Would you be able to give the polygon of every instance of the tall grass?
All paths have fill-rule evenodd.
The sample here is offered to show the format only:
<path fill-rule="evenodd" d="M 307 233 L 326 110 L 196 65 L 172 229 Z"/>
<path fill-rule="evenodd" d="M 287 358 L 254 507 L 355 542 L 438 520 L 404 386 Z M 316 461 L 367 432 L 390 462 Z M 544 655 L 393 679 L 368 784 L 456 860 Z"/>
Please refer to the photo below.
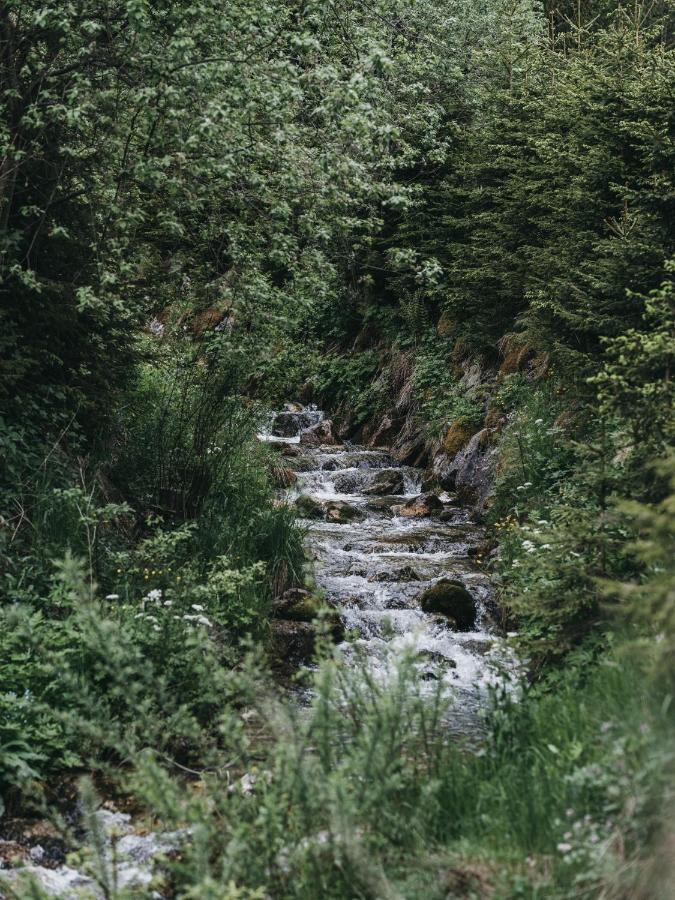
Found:
<path fill-rule="evenodd" d="M 490 714 L 486 738 L 478 750 L 451 736 L 447 722 L 453 711 L 441 695 L 421 691 L 411 661 L 406 659 L 386 689 L 360 668 L 350 671 L 332 660 L 323 664 L 316 678 L 314 699 L 308 709 L 282 705 L 269 698 L 258 705 L 257 714 L 275 738 L 268 753 L 237 744 L 238 765 L 256 778 L 252 795 L 214 775 L 204 780 L 203 792 L 185 791 L 148 758 L 143 760 L 133 787 L 155 812 L 173 824 L 192 824 L 195 839 L 173 872 L 180 896 L 216 897 L 229 884 L 251 897 L 253 893 L 282 898 L 448 897 L 448 872 L 464 871 L 469 884 L 474 876 L 486 892 L 470 896 L 515 896 L 560 897 L 593 896 L 647 845 L 657 827 L 663 800 L 671 786 L 673 727 L 657 690 L 644 690 L 639 666 L 611 659 L 594 667 L 582 659 L 562 677 L 554 693 L 527 693 L 517 702 L 501 698 Z"/>

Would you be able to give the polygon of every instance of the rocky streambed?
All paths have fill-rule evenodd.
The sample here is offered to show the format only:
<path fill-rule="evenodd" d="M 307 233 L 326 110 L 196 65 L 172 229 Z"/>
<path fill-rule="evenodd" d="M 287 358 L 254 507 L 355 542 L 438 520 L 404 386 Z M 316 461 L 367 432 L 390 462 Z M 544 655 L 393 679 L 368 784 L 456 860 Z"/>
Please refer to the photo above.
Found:
<path fill-rule="evenodd" d="M 320 410 L 289 407 L 277 415 L 262 438 L 280 450 L 287 470 L 285 500 L 296 504 L 307 528 L 307 546 L 313 565 L 317 590 L 338 618 L 333 629 L 343 656 L 363 660 L 377 679 L 386 680 L 404 652 L 413 653 L 423 682 L 443 682 L 455 697 L 451 727 L 461 732 L 479 728 L 479 711 L 485 706 L 487 688 L 510 662 L 495 626 L 491 584 L 480 563 L 486 536 L 468 508 L 459 504 L 456 496 L 443 491 L 422 491 L 423 470 L 399 463 L 385 450 L 374 450 L 340 441 Z M 285 656 L 299 660 L 311 650 L 311 629 L 307 595 L 297 591 L 280 607 L 275 630 L 282 640 Z"/>
<path fill-rule="evenodd" d="M 337 439 L 330 421 L 319 410 L 291 405 L 276 415 L 261 438 L 277 448 L 281 455 L 275 470 L 284 502 L 294 504 L 307 530 L 307 544 L 315 585 L 312 589 L 296 588 L 276 599 L 273 631 L 278 654 L 292 672 L 311 664 L 318 608 L 328 606 L 328 628 L 347 664 L 366 665 L 371 675 L 383 683 L 390 678 L 403 654 L 412 654 L 423 686 L 446 691 L 452 700 L 448 730 L 476 736 L 481 728 L 480 711 L 485 708 L 488 688 L 503 671 L 514 668 L 495 625 L 491 584 L 480 563 L 486 534 L 471 512 L 451 492 L 422 490 L 423 470 L 399 463 L 387 450 L 366 448 Z M 102 864 L 119 888 L 161 898 L 165 894 L 150 887 L 164 860 L 180 853 L 181 844 L 190 839 L 189 832 L 147 833 L 124 813 L 103 808 L 96 813 L 103 841 Z M 60 856 L 50 852 L 50 834 L 26 841 L 0 840 L 0 897 L 25 896 L 26 878 L 34 879 L 46 896 L 96 898 L 107 896 L 101 882 L 66 864 Z M 20 869 L 11 867 L 18 858 L 24 863 Z M 250 791 L 244 775 L 240 789 Z"/>

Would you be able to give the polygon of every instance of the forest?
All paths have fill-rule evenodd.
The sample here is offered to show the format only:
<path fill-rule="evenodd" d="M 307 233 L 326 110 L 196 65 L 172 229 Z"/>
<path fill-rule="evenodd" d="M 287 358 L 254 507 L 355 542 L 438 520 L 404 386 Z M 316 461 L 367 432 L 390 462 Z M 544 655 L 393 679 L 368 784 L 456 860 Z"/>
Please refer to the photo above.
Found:
<path fill-rule="evenodd" d="M 565 900 L 671 900 L 675 895 L 675 240 L 675 5 L 669 0 L 4 0 L 0 14 L 0 897 L 9 899 L 164 900 Z"/>

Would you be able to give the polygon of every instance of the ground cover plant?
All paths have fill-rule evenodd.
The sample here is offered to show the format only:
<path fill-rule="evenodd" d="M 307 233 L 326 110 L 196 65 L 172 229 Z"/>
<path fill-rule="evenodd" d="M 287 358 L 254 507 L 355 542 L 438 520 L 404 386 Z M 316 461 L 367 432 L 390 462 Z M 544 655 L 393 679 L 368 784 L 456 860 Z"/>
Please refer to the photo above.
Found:
<path fill-rule="evenodd" d="M 189 838 L 157 868 L 157 886 L 166 896 L 210 898 L 668 898 L 673 891 L 674 488 L 673 8 L 671 2 L 480 0 L 252 0 L 181 2 L 7 0 L 0 23 L 0 833 L 13 845 L 17 823 L 46 822 L 107 899 L 151 895 L 152 889 L 120 885 L 95 812 L 102 803 L 122 804 L 153 831 L 185 830 Z M 386 447 L 420 468 L 425 493 L 450 490 L 489 530 L 475 558 L 496 589 L 497 623 L 520 662 L 517 684 L 496 683 L 473 741 L 453 737 L 451 709 L 404 655 L 388 686 L 373 680 L 365 660 L 337 656 L 319 615 L 316 668 L 290 691 L 273 637 L 275 609 L 287 589 L 315 589 L 302 526 L 284 491 L 294 486 L 288 455 L 258 439 L 271 411 L 288 401 L 317 404 L 334 417 L 335 439 Z M 42 887 L 8 886 L 19 897 L 42 897 Z"/>

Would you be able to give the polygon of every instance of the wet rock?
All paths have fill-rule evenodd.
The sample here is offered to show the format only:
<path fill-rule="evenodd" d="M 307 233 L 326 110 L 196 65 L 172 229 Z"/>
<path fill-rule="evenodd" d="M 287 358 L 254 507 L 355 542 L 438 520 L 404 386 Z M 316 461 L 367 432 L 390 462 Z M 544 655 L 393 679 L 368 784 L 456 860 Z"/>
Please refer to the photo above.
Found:
<path fill-rule="evenodd" d="M 271 649 L 273 657 L 284 663 L 295 664 L 310 660 L 313 654 L 316 640 L 316 631 L 313 623 L 284 620 L 272 620 L 271 625 Z"/>
<path fill-rule="evenodd" d="M 394 510 L 397 515 L 412 518 L 418 518 L 430 516 L 440 513 L 443 509 L 443 502 L 433 493 L 424 493 L 410 500 L 406 503 L 398 507 Z"/>
<path fill-rule="evenodd" d="M 317 447 L 325 445 L 339 445 L 340 441 L 335 435 L 333 429 L 333 423 L 329 420 L 324 420 L 308 428 L 300 434 L 300 440 L 301 445 L 312 447 Z"/>
<path fill-rule="evenodd" d="M 399 569 L 389 572 L 382 572 L 373 576 L 368 580 L 371 582 L 392 582 L 396 583 L 405 582 L 420 581 L 422 577 L 410 566 L 405 566 Z"/>
<path fill-rule="evenodd" d="M 399 494 L 404 492 L 404 480 L 402 472 L 396 469 L 384 469 L 376 472 L 372 478 L 369 485 L 363 489 L 363 493 L 367 495 L 378 495 Z"/>
<path fill-rule="evenodd" d="M 494 641 L 489 639 L 473 639 L 462 642 L 462 648 L 475 655 L 480 656 L 484 656 L 491 650 L 494 645 Z"/>
<path fill-rule="evenodd" d="M 421 593 L 419 598 L 421 607 L 424 612 L 440 614 L 452 620 L 456 628 L 461 631 L 471 630 L 475 626 L 477 610 L 475 600 L 461 582 L 451 579 L 442 579 Z"/>
<path fill-rule="evenodd" d="M 336 490 L 341 493 L 350 494 L 357 493 L 361 491 L 366 476 L 361 472 L 345 472 L 339 474 L 333 478 L 333 484 Z"/>
<path fill-rule="evenodd" d="M 317 519 L 324 519 L 324 508 L 322 503 L 307 495 L 301 495 L 296 501 L 296 509 L 299 515 L 304 518 Z"/>
<path fill-rule="evenodd" d="M 443 452 L 434 458 L 433 470 L 441 485 L 448 490 L 456 490 L 464 500 L 474 503 L 479 512 L 484 509 L 490 493 L 496 461 L 496 449 L 489 443 L 494 429 L 483 429 L 472 436 L 466 445 L 451 458 Z"/>
<path fill-rule="evenodd" d="M 457 663 L 452 659 L 446 656 L 442 653 L 438 651 L 430 649 L 421 649 L 418 654 L 418 655 L 422 660 L 442 666 L 446 668 L 456 669 Z"/>
<path fill-rule="evenodd" d="M 440 522 L 449 523 L 457 521 L 458 515 L 461 519 L 464 511 L 459 507 L 453 507 L 447 508 L 446 506 L 440 513 L 438 517 Z"/>
<path fill-rule="evenodd" d="M 399 503 L 400 498 L 391 496 L 387 497 L 381 497 L 368 501 L 365 508 L 370 511 L 380 513 L 392 517 L 394 516 L 393 507 Z"/>
<path fill-rule="evenodd" d="M 344 501 L 336 500 L 326 502 L 325 510 L 325 514 L 327 521 L 342 523 L 347 523 L 351 521 L 359 521 L 365 518 L 364 513 L 356 507 Z"/>
<path fill-rule="evenodd" d="M 284 411 L 277 414 L 273 422 L 271 431 L 273 436 L 284 437 L 296 437 L 303 429 L 308 428 L 313 424 L 313 418 L 310 414 L 306 412 Z"/>

